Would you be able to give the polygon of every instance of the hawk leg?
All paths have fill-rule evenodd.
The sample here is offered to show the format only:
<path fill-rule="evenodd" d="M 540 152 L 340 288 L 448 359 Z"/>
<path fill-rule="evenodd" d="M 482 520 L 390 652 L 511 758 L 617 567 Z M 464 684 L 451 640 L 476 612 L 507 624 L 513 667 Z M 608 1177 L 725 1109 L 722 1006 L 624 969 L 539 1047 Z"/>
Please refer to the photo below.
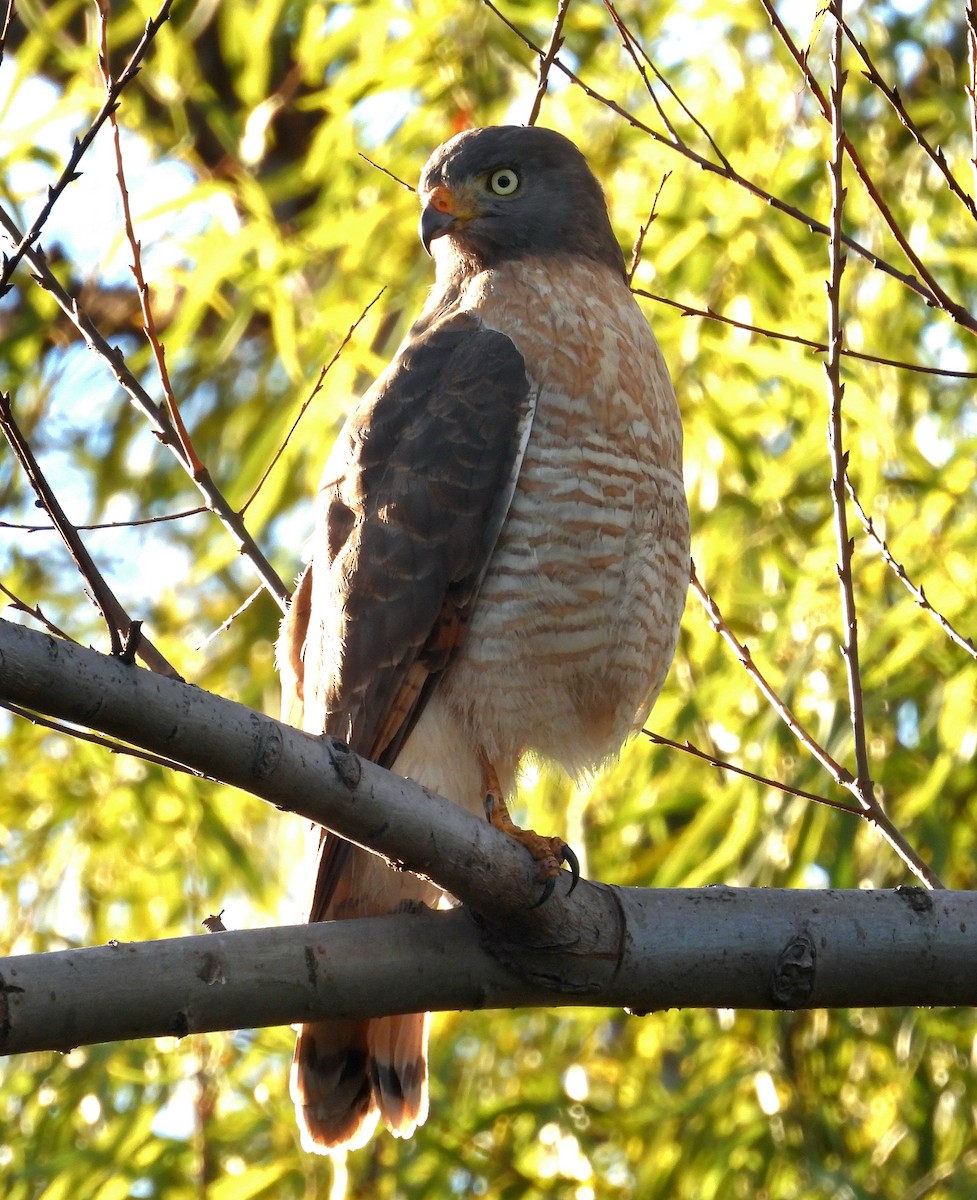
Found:
<path fill-rule="evenodd" d="M 523 829 L 515 825 L 509 813 L 496 772 L 484 751 L 480 751 L 485 813 L 489 822 L 498 830 L 527 848 L 537 864 L 539 880 L 544 883 L 544 890 L 538 902 L 532 907 L 537 907 L 546 901 L 553 892 L 556 880 L 560 876 L 562 863 L 566 862 L 570 868 L 571 882 L 568 895 L 574 890 L 579 879 L 579 860 L 571 848 L 560 837 L 540 835 L 531 829 Z"/>

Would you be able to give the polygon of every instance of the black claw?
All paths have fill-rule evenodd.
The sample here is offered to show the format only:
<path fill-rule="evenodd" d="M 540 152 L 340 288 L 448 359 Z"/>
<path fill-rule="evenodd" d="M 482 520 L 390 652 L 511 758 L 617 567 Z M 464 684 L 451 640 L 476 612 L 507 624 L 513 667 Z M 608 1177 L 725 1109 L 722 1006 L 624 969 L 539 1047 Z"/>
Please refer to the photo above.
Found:
<path fill-rule="evenodd" d="M 487 821 L 491 822 L 496 802 L 496 798 L 492 793 L 488 793 L 484 798 L 483 805 Z"/>
<path fill-rule="evenodd" d="M 530 911 L 539 907 L 549 899 L 553 892 L 556 881 L 556 876 L 547 879 L 544 885 L 542 893 L 540 897 L 534 904 L 530 906 Z"/>
<path fill-rule="evenodd" d="M 580 879 L 580 868 L 579 861 L 575 853 L 565 842 L 562 846 L 562 861 L 566 862 L 570 868 L 571 880 L 571 884 L 568 890 L 568 896 L 572 893 Z"/>

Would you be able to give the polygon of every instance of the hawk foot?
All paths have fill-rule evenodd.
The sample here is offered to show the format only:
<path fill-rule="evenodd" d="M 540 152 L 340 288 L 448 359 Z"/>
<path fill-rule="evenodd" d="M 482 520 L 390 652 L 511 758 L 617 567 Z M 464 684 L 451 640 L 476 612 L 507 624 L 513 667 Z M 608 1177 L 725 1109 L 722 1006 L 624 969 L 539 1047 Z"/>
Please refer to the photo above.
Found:
<path fill-rule="evenodd" d="M 541 897 L 532 907 L 539 907 L 549 898 L 561 873 L 561 867 L 564 862 L 570 867 L 571 881 L 568 895 L 572 893 L 580 877 L 579 860 L 571 848 L 559 837 L 541 835 L 530 829 L 522 829 L 514 824 L 501 793 L 493 788 L 486 795 L 484 803 L 487 820 L 498 830 L 527 848 L 537 864 L 538 879 L 545 884 Z"/>

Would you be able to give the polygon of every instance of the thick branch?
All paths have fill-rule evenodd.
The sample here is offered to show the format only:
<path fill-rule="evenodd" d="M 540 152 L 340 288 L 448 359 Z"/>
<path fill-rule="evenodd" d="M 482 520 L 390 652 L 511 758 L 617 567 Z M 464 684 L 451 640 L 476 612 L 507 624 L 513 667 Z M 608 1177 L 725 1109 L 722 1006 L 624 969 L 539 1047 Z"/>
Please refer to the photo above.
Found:
<path fill-rule="evenodd" d="M 602 986 L 557 987 L 510 971 L 485 947 L 480 928 L 467 911 L 406 913 L 384 918 L 228 933 L 19 956 L 0 961 L 0 1055 L 134 1038 L 298 1022 L 322 1016 L 360 1017 L 421 1010 L 448 1010 L 570 1004 L 626 1007 L 634 1013 L 691 1006 L 772 1009 L 812 1007 L 977 1004 L 977 941 L 966 931 L 977 926 L 977 892 L 931 894 L 910 887 L 893 891 L 793 891 L 718 887 L 702 889 L 616 889 L 628 935 L 619 968 Z M 552 972 L 568 970 L 565 954 L 535 951 L 534 963 Z"/>
<path fill-rule="evenodd" d="M 0 700 L 103 733 L 179 763 L 196 772 L 246 790 L 284 810 L 309 818 L 434 880 L 453 895 L 485 913 L 511 916 L 528 910 L 541 898 L 535 867 L 525 849 L 451 802 L 354 755 L 334 738 L 309 735 L 234 702 L 22 626 L 0 620 Z M 532 914 L 532 925 L 542 937 L 577 938 L 590 947 L 595 940 L 612 951 L 618 935 L 615 911 L 597 887 L 577 889 L 569 906 L 561 883 L 550 901 Z"/>
<path fill-rule="evenodd" d="M 382 919 L 24 956 L 0 964 L 0 1042 L 7 1052 L 109 1039 L 298 1021 L 310 1016 L 563 1003 L 622 1005 L 642 1011 L 679 1005 L 782 1007 L 894 1004 L 977 1004 L 977 947 L 965 932 L 977 922 L 977 893 L 811 893 L 711 888 L 700 891 L 616 889 L 583 881 L 571 898 L 564 884 L 540 908 L 535 868 L 522 848 L 448 801 L 356 757 L 334 739 L 310 736 L 218 696 L 26 628 L 0 621 L 0 698 L 125 739 L 323 824 L 430 877 L 470 906 L 461 912 L 404 914 Z"/>

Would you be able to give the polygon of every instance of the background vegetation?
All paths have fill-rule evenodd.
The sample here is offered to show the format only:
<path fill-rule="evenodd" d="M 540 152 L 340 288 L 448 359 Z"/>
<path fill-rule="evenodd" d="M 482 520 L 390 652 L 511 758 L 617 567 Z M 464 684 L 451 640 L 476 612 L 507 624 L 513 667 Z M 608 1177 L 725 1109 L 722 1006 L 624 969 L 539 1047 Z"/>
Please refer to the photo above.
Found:
<path fill-rule="evenodd" d="M 866 532 L 849 503 L 865 722 L 851 722 L 827 426 L 833 396 L 825 375 L 830 267 L 833 20 L 808 3 L 718 0 L 608 5 L 577 0 L 561 8 L 564 74 L 554 65 L 538 120 L 575 138 L 606 185 L 621 244 L 630 246 L 654 210 L 633 280 L 671 366 L 685 421 L 696 569 L 731 630 L 816 744 L 853 774 L 861 732 L 877 794 L 906 841 L 949 887 L 975 888 L 974 648 L 947 635 L 937 616 L 969 633 L 977 578 L 974 138 L 974 5 L 937 0 L 848 5 L 843 116 L 851 148 L 842 228 L 866 253 L 850 250 L 838 297 L 845 338 L 843 430 L 851 483 L 875 533 Z M 7 1059 L 0 1067 L 0 1175 L 10 1198 L 529 1197 L 697 1200 L 965 1200 L 977 1189 L 977 1040 L 970 1010 L 784 1013 L 676 1012 L 639 1019 L 605 1011 L 456 1014 L 434 1020 L 431 1120 L 408 1144 L 382 1137 L 337 1167 L 301 1154 L 285 1089 L 292 1034 L 283 1028 Z M 415 199 L 363 156 L 412 184 L 429 150 L 460 127 L 528 119 L 540 63 L 558 15 L 552 2 L 324 4 L 306 0 L 183 0 L 159 29 L 117 112 L 133 218 L 174 394 L 203 464 L 248 528 L 286 583 L 298 572 L 319 468 L 347 407 L 384 364 L 421 303 L 432 271 L 415 238 Z M 5 953 L 189 933 L 221 907 L 229 928 L 291 919 L 300 824 L 250 799 L 0 713 L 0 947 Z M 23 260 L 0 304 L 0 389 L 60 500 L 81 536 L 122 603 L 185 678 L 266 711 L 278 711 L 273 651 L 279 608 L 266 591 L 214 637 L 259 583 L 251 564 L 206 511 L 195 488 Z M 639 737 L 597 783 L 578 786 L 534 770 L 525 793 L 537 827 L 565 831 L 593 877 L 621 884 L 881 887 L 916 881 L 890 847 L 858 817 Z M 21 231 L 30 226 L 106 97 L 97 52 L 107 30 L 110 72 L 118 77 L 155 9 L 138 0 L 107 15 L 80 0 L 21 0 L 7 25 L 0 77 L 0 205 Z M 673 673 L 652 718 L 654 731 L 777 782 L 858 807 L 761 694 L 692 594 Z M 130 271 L 110 126 L 105 123 L 42 229 L 47 264 L 158 402 L 163 396 Z M 34 607 L 69 635 L 107 650 L 105 628 L 35 498 L 14 454 L 0 455 L 0 581 L 12 620 Z M 359 322 L 257 496 L 251 496 L 326 364 Z M 912 595 L 879 541 L 926 596 Z"/>

